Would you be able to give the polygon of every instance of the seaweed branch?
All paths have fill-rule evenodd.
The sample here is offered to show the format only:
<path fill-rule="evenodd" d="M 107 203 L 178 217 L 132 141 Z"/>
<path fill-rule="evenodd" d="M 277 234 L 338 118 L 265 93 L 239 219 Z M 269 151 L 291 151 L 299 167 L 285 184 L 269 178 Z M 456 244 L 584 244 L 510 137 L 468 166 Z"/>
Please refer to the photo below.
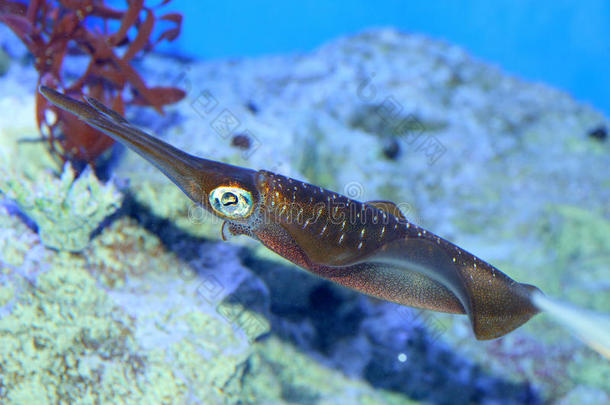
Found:
<path fill-rule="evenodd" d="M 128 0 L 126 10 L 119 10 L 107 6 L 103 0 L 34 0 L 27 2 L 0 0 L 0 21 L 8 26 L 22 41 L 34 57 L 35 67 L 39 74 L 38 85 L 42 84 L 57 89 L 73 97 L 80 98 L 85 94 L 100 100 L 107 106 L 123 114 L 126 105 L 133 104 L 151 106 L 162 115 L 164 106 L 181 100 L 185 95 L 184 91 L 174 87 L 149 87 L 131 63 L 133 59 L 152 51 L 159 42 L 175 40 L 181 33 L 182 16 L 177 13 L 168 13 L 155 17 L 155 10 L 172 0 L 163 0 L 159 6 L 152 8 L 144 5 L 144 0 Z M 82 169 L 86 164 L 94 165 L 96 161 L 115 141 L 50 103 L 36 91 L 36 119 L 41 135 L 47 142 L 52 153 L 60 158 L 62 164 L 69 160 L 76 168 Z M 74 55 L 87 55 L 88 63 L 83 75 L 68 83 L 64 70 L 67 60 Z M 152 38 L 155 26 L 159 21 L 168 26 L 156 38 Z M 109 26 L 119 27 L 111 32 Z"/>

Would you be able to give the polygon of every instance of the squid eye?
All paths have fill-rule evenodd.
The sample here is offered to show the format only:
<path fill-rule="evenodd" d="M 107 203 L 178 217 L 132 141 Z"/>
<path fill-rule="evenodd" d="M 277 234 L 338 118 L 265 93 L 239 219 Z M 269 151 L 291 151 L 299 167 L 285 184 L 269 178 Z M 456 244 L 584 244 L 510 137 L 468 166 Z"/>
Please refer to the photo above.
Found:
<path fill-rule="evenodd" d="M 209 201 L 212 208 L 218 215 L 232 219 L 242 219 L 246 218 L 252 213 L 253 207 L 253 201 L 252 194 L 246 190 L 238 187 L 231 187 L 221 186 L 211 191 L 209 195 Z"/>
<path fill-rule="evenodd" d="M 220 201 L 222 205 L 226 207 L 232 205 L 236 205 L 238 202 L 238 198 L 234 193 L 230 192 L 225 192 L 222 196 Z"/>

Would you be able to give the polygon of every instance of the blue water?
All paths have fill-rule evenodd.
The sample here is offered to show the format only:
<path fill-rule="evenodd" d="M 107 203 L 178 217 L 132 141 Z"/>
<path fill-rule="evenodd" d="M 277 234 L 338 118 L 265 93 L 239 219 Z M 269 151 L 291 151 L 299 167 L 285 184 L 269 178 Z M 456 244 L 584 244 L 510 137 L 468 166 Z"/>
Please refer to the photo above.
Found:
<path fill-rule="evenodd" d="M 371 0 L 334 1 L 313 0 L 287 1 L 274 0 L 248 1 L 235 0 L 230 2 L 203 0 L 196 1 L 176 0 L 169 6 L 185 14 L 184 31 L 177 45 L 182 52 L 205 58 L 252 56 L 310 50 L 335 37 L 377 26 L 393 26 L 405 31 L 422 33 L 463 46 L 477 57 L 500 66 L 506 71 L 529 80 L 542 81 L 570 92 L 579 100 L 589 102 L 610 116 L 610 73 L 610 0 L 589 0 L 579 1 L 557 0 L 494 0 L 445 1 Z"/>

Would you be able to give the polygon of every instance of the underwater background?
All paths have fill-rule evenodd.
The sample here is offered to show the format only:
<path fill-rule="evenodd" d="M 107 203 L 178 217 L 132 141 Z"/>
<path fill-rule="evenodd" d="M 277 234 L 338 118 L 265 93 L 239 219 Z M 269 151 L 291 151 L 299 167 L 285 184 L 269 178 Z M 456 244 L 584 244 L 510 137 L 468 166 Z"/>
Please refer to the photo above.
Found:
<path fill-rule="evenodd" d="M 186 0 L 176 0 L 168 6 L 174 10 L 189 9 L 183 34 L 177 42 L 168 48 L 200 58 L 235 58 L 310 51 L 336 37 L 355 34 L 367 28 L 391 26 L 404 31 L 422 33 L 463 47 L 479 58 L 496 65 L 513 74 L 532 81 L 541 81 L 569 92 L 578 100 L 590 103 L 607 114 L 610 113 L 610 78 L 606 72 L 610 62 L 610 2 L 606 0 L 590 0 L 581 3 L 568 1 L 542 0 L 536 2 L 501 0 L 491 2 L 483 0 L 454 1 L 438 0 L 421 1 L 387 0 L 372 2 L 367 0 L 335 1 L 312 0 L 297 2 L 286 2 L 281 0 L 222 2 L 205 0 L 197 2 L 197 6 Z"/>
<path fill-rule="evenodd" d="M 387 199 L 399 203 L 408 219 L 485 259 L 516 280 L 536 285 L 548 295 L 606 315 L 610 312 L 610 157 L 609 121 L 610 1 L 581 2 L 423 2 L 191 2 L 176 0 L 162 7 L 149 3 L 156 17 L 180 12 L 182 29 L 172 42 L 138 47 L 129 63 L 151 90 L 157 86 L 182 90 L 181 97 L 149 99 L 131 70 L 122 89 L 109 66 L 94 75 L 86 70 L 90 59 L 82 43 L 69 44 L 60 72 L 65 88 L 86 77 L 85 95 L 101 83 L 126 98 L 125 117 L 177 147 L 195 155 L 255 169 L 266 169 L 331 189 L 360 201 Z M 26 22 L 6 15 L 27 15 L 13 2 L 0 1 L 0 404 L 105 403 L 190 404 L 543 404 L 610 403 L 610 363 L 542 314 L 502 339 L 477 342 L 466 317 L 417 310 L 373 299 L 310 275 L 245 237 L 222 242 L 219 221 L 206 215 L 163 175 L 138 156 L 118 146 L 90 155 L 66 147 L 73 141 L 85 149 L 93 147 L 61 125 L 57 145 L 49 141 L 49 129 L 37 123 L 36 85 L 56 73 L 24 46 L 20 30 Z M 116 44 L 117 54 L 123 58 L 146 27 L 147 10 L 140 10 L 140 18 Z M 137 1 L 105 3 L 119 10 L 135 10 Z M 100 21 L 88 17 L 78 22 L 98 34 Z M 68 123 L 46 109 L 42 121 Z M 29 20 L 53 21 L 42 11 Z M 112 32 L 119 30 L 121 18 L 108 24 Z M 156 31 L 177 19 L 158 20 Z"/>

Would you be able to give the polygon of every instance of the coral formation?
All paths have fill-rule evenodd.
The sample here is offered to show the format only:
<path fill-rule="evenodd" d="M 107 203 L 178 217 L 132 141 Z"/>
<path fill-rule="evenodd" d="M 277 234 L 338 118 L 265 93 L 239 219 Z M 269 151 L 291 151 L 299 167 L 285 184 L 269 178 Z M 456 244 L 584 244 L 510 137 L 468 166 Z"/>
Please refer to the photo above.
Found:
<path fill-rule="evenodd" d="M 91 234 L 101 223 L 104 219 L 116 211 L 120 206 L 122 199 L 121 194 L 112 183 L 104 184 L 99 182 L 92 170 L 88 169 L 76 180 L 75 173 L 70 164 L 66 163 L 60 179 L 55 178 L 50 172 L 40 172 L 36 178 L 27 180 L 15 172 L 8 172 L 0 168 L 0 191 L 17 204 L 21 211 L 36 223 L 41 240 L 47 246 L 55 249 L 75 252 L 80 251 L 87 246 Z"/>
<path fill-rule="evenodd" d="M 0 318 L 0 398 L 9 403 L 45 403 L 72 402 L 77 399 L 86 400 L 110 400 L 109 396 L 126 395 L 132 388 L 127 384 L 112 384 L 119 381 L 133 380 L 138 371 L 139 361 L 136 353 L 131 330 L 131 321 L 111 303 L 106 294 L 97 288 L 94 281 L 85 270 L 58 258 L 53 268 L 39 277 L 34 286 L 23 281 L 15 284 L 23 290 L 14 303 L 11 314 Z M 105 395 L 99 390 L 94 390 L 99 381 L 103 381 Z"/>

